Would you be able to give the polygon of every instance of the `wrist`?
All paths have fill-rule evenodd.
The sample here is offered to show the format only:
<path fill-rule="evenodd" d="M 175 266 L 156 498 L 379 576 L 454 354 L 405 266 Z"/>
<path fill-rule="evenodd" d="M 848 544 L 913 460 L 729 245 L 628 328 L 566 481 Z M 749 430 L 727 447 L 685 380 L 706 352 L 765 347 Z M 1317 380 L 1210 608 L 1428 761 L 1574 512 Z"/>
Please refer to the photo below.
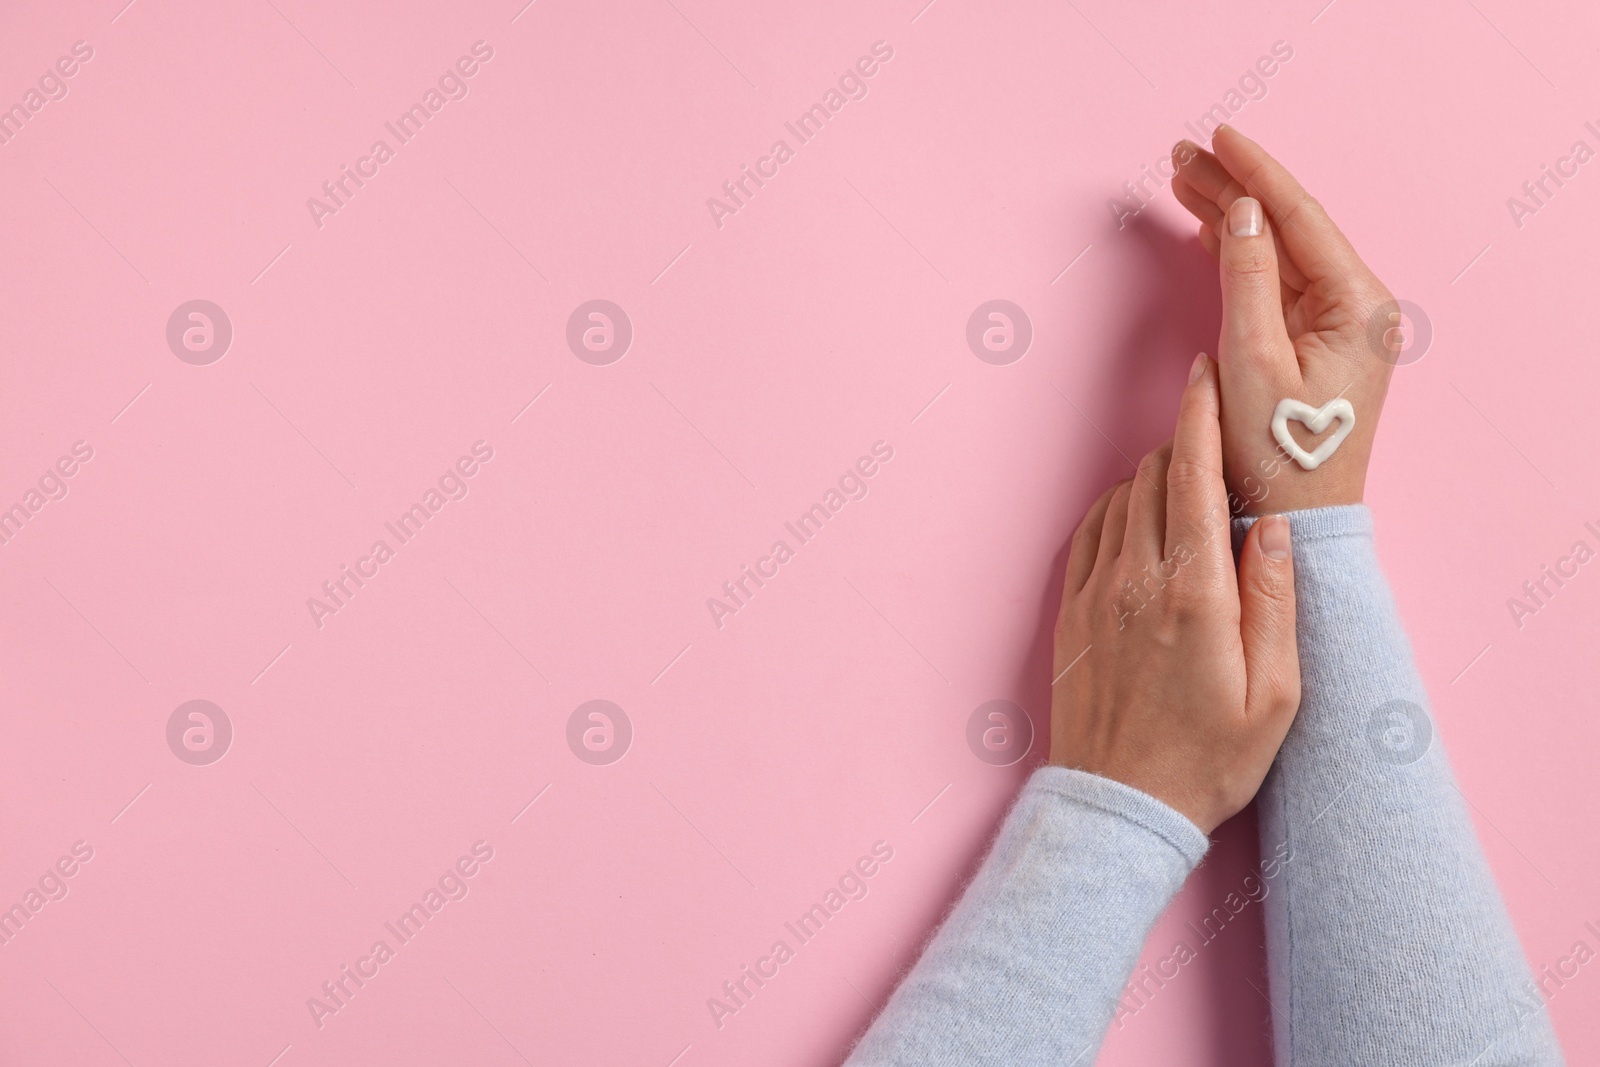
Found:
<path fill-rule="evenodd" d="M 1363 502 L 1367 457 L 1352 451 L 1347 459 L 1338 454 L 1315 470 L 1304 470 L 1279 451 L 1260 457 L 1247 456 L 1228 461 L 1226 482 L 1230 511 L 1237 516 L 1254 516 L 1322 507 L 1358 504 Z"/>

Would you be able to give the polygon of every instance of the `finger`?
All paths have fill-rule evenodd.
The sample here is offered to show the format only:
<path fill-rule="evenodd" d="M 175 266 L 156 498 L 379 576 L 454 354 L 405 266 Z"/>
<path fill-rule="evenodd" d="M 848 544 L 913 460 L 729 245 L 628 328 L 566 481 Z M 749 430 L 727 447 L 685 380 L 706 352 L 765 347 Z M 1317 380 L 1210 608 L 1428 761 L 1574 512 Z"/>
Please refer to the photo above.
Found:
<path fill-rule="evenodd" d="M 1182 179 L 1189 190 L 1211 201 L 1217 210 L 1217 217 L 1212 224 L 1213 231 L 1219 235 L 1222 228 L 1221 218 L 1236 199 L 1249 194 L 1247 190 L 1212 153 L 1195 147 L 1182 166 L 1177 177 Z M 1295 292 L 1303 292 L 1307 284 L 1306 277 L 1296 266 L 1292 258 L 1285 253 L 1280 255 L 1280 271 L 1286 284 Z M 1274 240 L 1281 241 L 1281 236 L 1275 233 Z"/>
<path fill-rule="evenodd" d="M 1213 227 L 1222 216 L 1222 211 L 1212 199 L 1202 194 L 1191 185 L 1180 172 L 1172 181 L 1172 190 L 1177 200 L 1202 224 Z"/>
<path fill-rule="evenodd" d="M 1203 224 L 1199 227 L 1198 234 L 1202 246 L 1215 258 L 1220 258 L 1220 240 L 1213 226 Z"/>
<path fill-rule="evenodd" d="M 1091 506 L 1074 533 L 1070 549 L 1064 587 L 1070 592 L 1080 591 L 1088 581 L 1094 567 L 1106 512 L 1117 487 L 1113 486 L 1104 491 Z"/>
<path fill-rule="evenodd" d="M 1121 554 L 1127 522 L 1127 511 L 1131 493 L 1132 481 L 1124 481 L 1116 486 L 1108 504 L 1097 552 L 1096 569 L 1107 566 Z"/>
<path fill-rule="evenodd" d="M 1222 364 L 1222 383 L 1226 390 L 1233 375 L 1248 374 L 1253 380 L 1283 378 L 1291 367 L 1298 371 L 1293 346 L 1289 339 L 1283 312 L 1276 251 L 1261 203 L 1251 197 L 1240 197 L 1229 208 L 1220 235 L 1220 270 L 1223 312 L 1219 357 Z"/>
<path fill-rule="evenodd" d="M 1232 569 L 1231 548 L 1228 527 L 1228 511 L 1222 469 L 1219 380 L 1216 363 L 1202 353 L 1197 357 L 1181 401 L 1167 477 L 1167 513 L 1163 558 L 1198 558 L 1203 569 L 1213 574 Z"/>
<path fill-rule="evenodd" d="M 1177 177 L 1203 198 L 1210 200 L 1219 212 L 1224 211 L 1234 198 L 1247 194 L 1245 189 L 1214 154 L 1189 142 L 1180 142 L 1179 146 L 1190 145 L 1190 150 L 1186 156 L 1179 156 L 1178 148 L 1174 148 L 1174 160 L 1178 167 Z"/>
<path fill-rule="evenodd" d="M 1226 124 L 1213 135 L 1214 159 L 1251 195 L 1263 203 L 1291 261 L 1311 282 L 1340 283 L 1350 289 L 1370 274 L 1353 247 L 1321 206 L 1280 163 L 1253 141 Z"/>
<path fill-rule="evenodd" d="M 1253 524 L 1241 550 L 1239 569 L 1240 623 L 1247 682 L 1246 713 L 1253 721 L 1281 721 L 1280 739 L 1299 705 L 1300 681 L 1296 628 L 1296 609 L 1292 539 L 1289 520 L 1283 515 L 1271 515 Z"/>
<path fill-rule="evenodd" d="M 1166 485 L 1172 445 L 1170 440 L 1144 456 L 1140 464 L 1131 488 L 1122 555 L 1134 555 L 1143 561 L 1158 562 L 1163 558 L 1166 515 Z"/>

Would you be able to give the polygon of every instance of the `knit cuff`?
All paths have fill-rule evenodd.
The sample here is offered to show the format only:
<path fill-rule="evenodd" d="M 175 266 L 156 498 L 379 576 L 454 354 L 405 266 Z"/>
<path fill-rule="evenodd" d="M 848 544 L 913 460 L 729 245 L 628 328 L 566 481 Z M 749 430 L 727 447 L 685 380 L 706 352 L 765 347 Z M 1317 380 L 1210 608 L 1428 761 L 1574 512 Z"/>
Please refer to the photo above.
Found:
<path fill-rule="evenodd" d="M 1293 541 L 1297 544 L 1320 540 L 1330 540 L 1346 538 L 1372 538 L 1374 527 L 1372 515 L 1366 505 L 1359 503 L 1289 511 L 1282 513 L 1290 521 Z M 1261 516 L 1237 516 L 1232 521 L 1232 537 L 1235 553 L 1239 550 L 1249 529 Z"/>
<path fill-rule="evenodd" d="M 1131 786 L 1081 770 L 1054 766 L 1045 766 L 1034 771 L 1023 792 L 1049 793 L 1078 804 L 1119 817 L 1164 840 L 1181 855 L 1191 870 L 1200 863 L 1210 844 L 1207 835 L 1185 816 L 1161 801 Z"/>

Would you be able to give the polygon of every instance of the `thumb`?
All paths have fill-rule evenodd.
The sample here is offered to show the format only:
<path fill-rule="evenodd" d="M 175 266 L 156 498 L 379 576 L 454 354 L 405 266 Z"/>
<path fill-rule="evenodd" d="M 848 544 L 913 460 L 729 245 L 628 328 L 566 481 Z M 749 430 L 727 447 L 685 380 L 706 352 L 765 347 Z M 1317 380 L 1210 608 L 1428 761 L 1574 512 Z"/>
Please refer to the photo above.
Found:
<path fill-rule="evenodd" d="M 1300 678 L 1296 631 L 1296 605 L 1292 543 L 1289 520 L 1283 515 L 1269 515 L 1256 522 L 1249 531 L 1241 552 L 1238 577 L 1239 581 L 1241 633 L 1247 681 L 1246 712 L 1253 719 L 1281 719 L 1285 732 L 1300 702 Z"/>
<path fill-rule="evenodd" d="M 1219 223 L 1220 248 L 1219 252 L 1223 318 L 1218 357 L 1224 367 L 1237 366 L 1241 369 L 1271 371 L 1277 369 L 1273 365 L 1286 352 L 1293 352 L 1285 326 L 1275 243 L 1260 202 L 1248 195 L 1234 200 Z"/>

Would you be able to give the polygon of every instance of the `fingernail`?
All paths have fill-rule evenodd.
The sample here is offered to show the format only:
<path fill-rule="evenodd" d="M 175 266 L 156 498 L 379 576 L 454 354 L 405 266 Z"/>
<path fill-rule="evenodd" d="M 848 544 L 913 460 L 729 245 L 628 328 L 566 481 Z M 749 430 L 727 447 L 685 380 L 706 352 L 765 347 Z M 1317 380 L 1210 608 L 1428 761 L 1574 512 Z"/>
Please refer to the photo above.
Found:
<path fill-rule="evenodd" d="M 1229 209 L 1229 223 L 1232 235 L 1236 237 L 1253 237 L 1262 233 L 1263 225 L 1263 215 L 1261 205 L 1256 199 L 1249 197 L 1240 197 L 1233 202 Z"/>
<path fill-rule="evenodd" d="M 1170 154 L 1180 158 L 1180 165 L 1191 161 L 1199 153 L 1199 147 L 1186 138 L 1175 143 Z"/>
<path fill-rule="evenodd" d="M 1273 515 L 1261 519 L 1262 529 L 1260 540 L 1262 551 L 1270 559 L 1280 561 L 1287 560 L 1290 556 L 1292 547 L 1289 521 L 1283 515 Z"/>
<path fill-rule="evenodd" d="M 1197 355 L 1192 364 L 1188 379 L 1189 383 L 1192 384 L 1198 381 L 1204 373 L 1207 359 L 1207 354 L 1202 352 Z"/>

